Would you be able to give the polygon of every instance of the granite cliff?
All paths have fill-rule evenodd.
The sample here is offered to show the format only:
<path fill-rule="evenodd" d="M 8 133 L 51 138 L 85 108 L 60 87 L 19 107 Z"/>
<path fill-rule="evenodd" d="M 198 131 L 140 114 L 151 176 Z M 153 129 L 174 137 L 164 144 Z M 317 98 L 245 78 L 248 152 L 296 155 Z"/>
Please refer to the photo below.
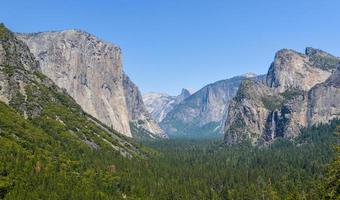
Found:
<path fill-rule="evenodd" d="M 221 136 L 223 131 L 224 120 L 227 114 L 227 109 L 230 101 L 236 94 L 238 88 L 242 80 L 249 78 L 252 79 L 263 79 L 263 76 L 257 76 L 254 74 L 246 74 L 241 76 L 237 76 L 232 78 L 215 82 L 204 87 L 185 99 L 181 102 L 173 107 L 167 114 L 165 118 L 160 122 L 161 126 L 169 136 L 178 137 L 206 137 Z"/>
<path fill-rule="evenodd" d="M 142 131 L 144 132 L 151 137 L 157 136 L 158 137 L 162 138 L 166 138 L 167 136 L 164 132 L 159 126 L 157 122 L 153 119 L 152 118 L 150 114 L 147 110 L 144 104 L 142 95 L 137 86 L 132 82 L 128 76 L 124 73 L 123 76 L 123 87 L 125 95 L 125 97 L 127 105 L 128 115 L 130 123 L 130 126 L 135 126 L 131 128 L 133 130 L 137 128 L 136 132 L 137 130 Z M 137 134 L 139 133 L 134 133 L 132 130 L 132 134 Z"/>
<path fill-rule="evenodd" d="M 103 41 L 88 33 L 77 30 L 64 30 L 66 31 L 45 32 L 26 34 L 17 34 L 18 38 L 25 42 L 40 63 L 42 72 L 51 79 L 61 88 L 65 89 L 85 111 L 93 116 L 108 126 L 130 137 L 132 136 L 131 131 L 130 122 L 139 121 L 147 125 L 140 127 L 145 129 L 150 133 L 154 135 L 163 137 L 164 134 L 157 124 L 148 116 L 138 89 L 123 71 L 120 48 L 113 44 Z"/>
<path fill-rule="evenodd" d="M 228 109 L 228 116 L 225 123 L 225 141 L 230 144 L 239 143 L 249 139 L 252 144 L 264 144 L 269 143 L 278 137 L 293 138 L 299 135 L 301 128 L 307 127 L 321 123 L 327 123 L 332 119 L 340 117 L 339 80 L 339 69 L 340 59 L 325 52 L 317 49 L 307 48 L 305 54 L 299 53 L 292 50 L 284 49 L 277 52 L 267 74 L 266 83 L 256 81 L 248 80 L 242 82 L 235 98 L 232 100 Z"/>
<path fill-rule="evenodd" d="M 65 90 L 57 86 L 53 81 L 43 74 L 38 62 L 25 43 L 17 39 L 14 34 L 10 31 L 2 24 L 0 24 L 0 100 L 1 114 L 6 117 L 1 118 L 1 140 L 11 144 L 15 144 L 15 148 L 28 150 L 26 152 L 48 152 L 50 157 L 56 160 L 60 156 L 64 161 L 66 153 L 61 156 L 52 154 L 53 152 L 62 150 L 69 147 L 85 150 L 107 150 L 115 156 L 114 152 L 118 152 L 126 157 L 139 156 L 145 156 L 144 153 L 117 131 L 106 126 L 89 115 L 80 107 L 72 97 L 67 94 Z"/>

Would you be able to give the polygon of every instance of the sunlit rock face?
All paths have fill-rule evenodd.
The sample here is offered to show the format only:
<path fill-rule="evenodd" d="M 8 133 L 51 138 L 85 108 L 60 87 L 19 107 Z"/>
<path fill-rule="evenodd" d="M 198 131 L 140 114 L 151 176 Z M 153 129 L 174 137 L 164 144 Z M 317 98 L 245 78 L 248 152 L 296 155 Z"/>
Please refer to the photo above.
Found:
<path fill-rule="evenodd" d="M 339 71 L 340 59 L 320 50 L 311 48 L 307 48 L 305 54 L 299 53 L 292 50 L 284 49 L 277 52 L 268 72 L 265 84 L 257 81 L 243 81 L 238 91 L 236 97 L 232 100 L 228 109 L 228 115 L 225 122 L 225 139 L 226 143 L 231 144 L 240 143 L 245 141 L 249 141 L 253 144 L 264 144 L 269 143 L 278 137 L 293 138 L 300 134 L 300 129 L 309 126 L 320 123 L 327 123 L 332 119 L 340 117 L 340 110 L 339 81 Z"/>
<path fill-rule="evenodd" d="M 328 123 L 331 119 L 339 118 L 340 112 L 340 67 L 339 69 L 333 73 L 326 81 L 313 87 L 308 93 L 308 107 L 307 118 L 309 126 L 316 124 L 323 123 Z"/>
<path fill-rule="evenodd" d="M 123 76 L 123 86 L 127 105 L 129 120 L 133 123 L 137 125 L 139 129 L 147 130 L 145 131 L 152 137 L 157 136 L 155 137 L 166 138 L 168 137 L 160 127 L 156 121 L 152 118 L 150 114 L 147 110 L 144 104 L 143 98 L 137 86 L 132 82 L 128 76 L 124 73 Z"/>
<path fill-rule="evenodd" d="M 193 94 L 186 98 L 180 103 L 174 106 L 172 110 L 168 112 L 166 116 L 161 122 L 161 126 L 171 137 L 219 137 L 223 135 L 223 130 L 225 118 L 227 115 L 227 109 L 230 101 L 235 95 L 242 80 L 246 79 L 259 80 L 263 80 L 265 76 L 257 76 L 251 73 L 249 73 L 244 75 L 235 77 L 228 79 L 215 82 L 204 87 Z"/>
<path fill-rule="evenodd" d="M 143 110 L 143 101 L 138 95 L 138 88 L 134 85 L 129 88 L 129 84 L 133 84 L 129 79 L 126 83 L 124 88 L 123 81 L 128 79 L 123 71 L 121 59 L 121 52 L 120 48 L 113 44 L 103 41 L 88 33 L 77 30 L 65 30 L 67 31 L 49 32 L 45 32 L 29 34 L 17 34 L 17 36 L 27 44 L 40 63 L 42 72 L 54 81 L 60 87 L 65 89 L 77 102 L 84 110 L 102 122 L 127 136 L 131 137 L 130 120 L 147 118 L 142 116 L 146 114 Z M 154 134 L 160 133 L 160 129 L 157 129 L 158 124 L 153 124 L 154 129 L 158 131 Z M 125 91 L 126 88 L 135 90 Z M 134 95 L 130 96 L 131 92 Z"/>
<path fill-rule="evenodd" d="M 143 99 L 147 109 L 151 115 L 153 119 L 160 123 L 173 108 L 175 106 L 182 102 L 184 100 L 191 95 L 190 91 L 186 89 L 183 88 L 180 94 L 176 96 L 172 96 L 167 94 L 152 92 L 146 93 L 143 95 Z"/>
<path fill-rule="evenodd" d="M 267 77 L 267 85 L 270 87 L 275 88 L 275 90 L 279 92 L 283 92 L 290 88 L 298 88 L 302 90 L 307 91 L 316 84 L 325 81 L 331 74 L 332 70 L 323 68 L 317 64 L 309 54 L 302 54 L 292 50 L 284 49 L 276 53 L 274 61 L 271 66 L 268 72 Z M 310 50 L 306 50 L 306 52 L 310 52 Z M 323 54 L 319 56 L 324 56 Z"/>

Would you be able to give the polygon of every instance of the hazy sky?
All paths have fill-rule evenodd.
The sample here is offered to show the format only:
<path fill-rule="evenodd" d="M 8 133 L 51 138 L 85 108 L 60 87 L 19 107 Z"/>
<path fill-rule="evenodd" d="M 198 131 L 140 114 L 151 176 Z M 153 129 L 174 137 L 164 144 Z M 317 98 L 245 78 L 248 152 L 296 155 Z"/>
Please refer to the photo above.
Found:
<path fill-rule="evenodd" d="M 118 45 L 122 48 L 124 69 L 131 78 L 140 88 L 142 92 L 155 91 L 176 94 L 180 92 L 181 88 L 198 89 L 207 84 L 247 72 L 266 73 L 276 51 L 282 48 L 287 48 L 303 51 L 306 46 L 310 46 L 323 49 L 333 54 L 340 56 L 340 0 L 208 0 L 113 0 L 109 1 L 91 0 L 60 0 L 56 1 L 48 0 L 27 1 L 5 0 L 1 2 L 0 21 L 4 22 L 12 31 L 23 32 L 33 32 L 74 28 L 81 29 L 96 35 L 100 38 Z"/>

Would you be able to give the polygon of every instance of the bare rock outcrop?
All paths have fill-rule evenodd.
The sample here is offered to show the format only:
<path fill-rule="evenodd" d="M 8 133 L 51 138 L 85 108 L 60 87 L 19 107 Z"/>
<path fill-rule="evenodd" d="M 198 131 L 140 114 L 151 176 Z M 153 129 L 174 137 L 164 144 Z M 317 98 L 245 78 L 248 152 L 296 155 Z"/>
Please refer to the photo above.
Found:
<path fill-rule="evenodd" d="M 83 144 L 94 150 L 103 149 L 109 149 L 119 152 L 123 157 L 145 156 L 147 155 L 125 137 L 115 130 L 110 129 L 84 112 L 71 96 L 67 94 L 66 90 L 59 87 L 50 79 L 41 72 L 39 63 L 24 42 L 16 38 L 15 34 L 6 28 L 4 24 L 0 23 L 0 103 L 2 106 L 1 114 L 5 117 L 3 123 L 8 124 L 6 121 L 14 121 L 2 131 L 1 139 L 12 142 L 20 149 L 30 151 L 33 144 L 42 151 L 50 152 L 51 148 L 50 143 L 59 144 L 52 147 L 62 147 L 76 145 L 81 146 Z M 15 126 L 17 121 L 21 121 L 20 125 Z M 27 132 L 21 132 L 28 127 Z M 45 145 L 40 141 L 47 142 Z M 22 117 L 27 120 L 22 121 Z M 17 114 L 21 114 L 20 118 Z"/>
<path fill-rule="evenodd" d="M 42 72 L 54 81 L 60 87 L 65 89 L 85 111 L 109 126 L 126 135 L 131 136 L 125 99 L 122 85 L 123 75 L 121 60 L 121 51 L 117 46 L 102 41 L 87 33 L 76 30 L 68 30 L 59 32 L 47 32 L 28 34 L 20 34 L 17 36 L 28 45 L 31 51 L 37 58 L 41 65 Z"/>
<path fill-rule="evenodd" d="M 331 75 L 331 71 L 320 68 L 316 66 L 312 58 L 306 54 L 302 54 L 292 50 L 284 49 L 276 53 L 274 61 L 269 69 L 267 76 L 267 85 L 270 87 L 275 88 L 275 90 L 279 92 L 283 92 L 290 88 L 298 88 L 302 90 L 307 91 L 316 84 L 324 81 Z M 310 53 L 310 50 L 306 51 Z"/>
<path fill-rule="evenodd" d="M 251 73 L 242 76 L 238 76 L 228 79 L 215 82 L 204 87 L 193 94 L 174 107 L 161 122 L 161 127 L 170 135 L 174 137 L 216 137 L 223 135 L 224 120 L 227 114 L 227 109 L 230 101 L 236 94 L 241 81 L 245 79 L 263 80 L 264 76 L 257 76 Z"/>
<path fill-rule="evenodd" d="M 173 108 L 184 100 L 191 95 L 190 91 L 184 88 L 183 88 L 180 94 L 176 96 L 172 96 L 167 94 L 152 92 L 146 93 L 143 95 L 143 99 L 147 110 L 148 110 L 152 117 L 154 119 L 158 122 L 161 122 L 166 116 Z"/>
<path fill-rule="evenodd" d="M 90 34 L 79 30 L 64 30 L 66 31 L 45 32 L 26 34 L 17 34 L 18 38 L 25 42 L 36 57 L 40 63 L 42 72 L 54 81 L 60 87 L 66 90 L 86 112 L 90 114 L 105 124 L 127 136 L 132 137 L 130 125 L 130 121 L 138 119 L 144 121 L 149 132 L 158 135 L 164 134 L 159 127 L 158 124 L 149 119 L 148 114 L 145 110 L 142 98 L 138 89 L 128 78 L 123 71 L 121 56 L 121 49 L 115 45 L 101 40 Z"/>
<path fill-rule="evenodd" d="M 324 123 L 328 123 L 331 119 L 339 118 L 340 114 L 340 67 L 338 70 L 333 73 L 325 82 L 317 85 L 312 88 L 308 93 L 308 112 L 307 110 L 308 124 L 310 126 L 315 124 Z"/>
<path fill-rule="evenodd" d="M 262 100 L 262 97 L 265 96 L 274 98 L 274 92 L 271 88 L 267 87 L 262 83 L 256 81 L 250 80 L 243 80 L 237 92 L 236 97 L 231 100 L 228 109 L 228 115 L 226 123 L 224 128 L 228 131 L 225 135 L 226 141 L 231 144 L 237 143 L 246 139 L 250 138 L 254 144 L 266 127 L 265 125 L 268 117 L 269 111 Z M 256 90 L 256 93 L 252 92 Z"/>
<path fill-rule="evenodd" d="M 248 140 L 253 144 L 264 144 L 269 143 L 278 137 L 293 138 L 299 135 L 300 129 L 320 123 L 328 123 L 331 119 L 340 118 L 339 70 L 340 59 L 320 50 L 307 47 L 305 55 L 291 50 L 284 49 L 275 54 L 275 58 L 267 74 L 266 85 L 256 81 L 245 80 L 241 85 L 236 96 L 232 101 L 228 109 L 228 116 L 225 123 L 225 141 L 229 144 L 239 143 Z"/>
<path fill-rule="evenodd" d="M 146 133 L 151 133 L 150 137 L 153 137 L 153 135 L 157 136 L 161 138 L 166 138 L 167 136 L 164 132 L 159 126 L 157 122 L 153 119 L 145 107 L 141 93 L 136 85 L 132 82 L 128 76 L 124 73 L 123 76 L 123 86 L 127 105 L 129 120 L 134 124 L 140 129 L 144 129 Z"/>

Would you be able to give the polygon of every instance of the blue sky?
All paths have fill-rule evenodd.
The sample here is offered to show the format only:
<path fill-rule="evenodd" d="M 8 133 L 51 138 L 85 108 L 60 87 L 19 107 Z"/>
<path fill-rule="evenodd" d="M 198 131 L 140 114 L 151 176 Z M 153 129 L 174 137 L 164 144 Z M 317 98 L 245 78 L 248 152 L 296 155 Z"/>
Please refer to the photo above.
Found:
<path fill-rule="evenodd" d="M 117 44 L 122 48 L 124 69 L 131 78 L 140 88 L 143 92 L 154 91 L 175 94 L 179 93 L 181 88 L 198 89 L 207 84 L 247 72 L 266 73 L 276 51 L 282 48 L 287 48 L 303 51 L 306 46 L 310 46 L 322 49 L 340 57 L 340 0 L 334 0 L 166 0 L 114 0 L 108 1 L 92 0 L 60 0 L 56 1 L 48 0 L 25 1 L 5 0 L 1 2 L 0 18 L 11 30 L 19 32 L 31 32 L 68 29 L 73 28 L 81 29 L 96 35 L 102 39 Z"/>

